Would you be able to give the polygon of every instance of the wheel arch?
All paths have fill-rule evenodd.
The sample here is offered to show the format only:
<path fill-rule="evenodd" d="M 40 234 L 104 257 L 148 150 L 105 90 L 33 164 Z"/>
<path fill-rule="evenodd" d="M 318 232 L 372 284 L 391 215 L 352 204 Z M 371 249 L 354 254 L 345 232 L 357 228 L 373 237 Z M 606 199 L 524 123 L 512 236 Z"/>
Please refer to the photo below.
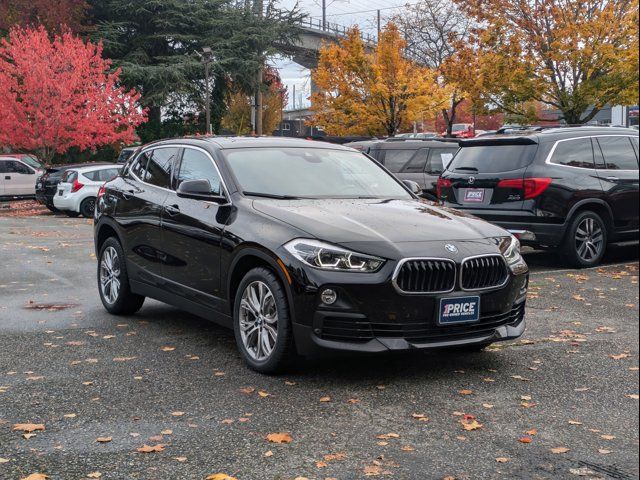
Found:
<path fill-rule="evenodd" d="M 115 237 L 119 242 L 124 251 L 125 246 L 121 236 L 118 231 L 116 225 L 109 221 L 103 220 L 98 226 L 96 230 L 95 237 L 95 241 L 96 255 L 99 255 L 101 247 L 107 239 L 111 237 Z"/>
<path fill-rule="evenodd" d="M 246 274 L 251 270 L 255 268 L 264 267 L 273 272 L 281 282 L 284 287 L 287 297 L 291 318 L 295 319 L 294 310 L 294 306 L 290 280 L 287 276 L 278 262 L 279 258 L 269 250 L 257 245 L 249 245 L 240 248 L 234 257 L 230 264 L 227 276 L 226 292 L 232 317 L 234 313 L 234 305 L 238 286 Z"/>
<path fill-rule="evenodd" d="M 592 211 L 600 216 L 606 224 L 608 234 L 610 235 L 613 233 L 614 223 L 614 217 L 610 206 L 606 201 L 599 199 L 585 199 L 575 204 L 570 211 L 567 217 L 567 225 L 580 213 L 586 211 Z"/>

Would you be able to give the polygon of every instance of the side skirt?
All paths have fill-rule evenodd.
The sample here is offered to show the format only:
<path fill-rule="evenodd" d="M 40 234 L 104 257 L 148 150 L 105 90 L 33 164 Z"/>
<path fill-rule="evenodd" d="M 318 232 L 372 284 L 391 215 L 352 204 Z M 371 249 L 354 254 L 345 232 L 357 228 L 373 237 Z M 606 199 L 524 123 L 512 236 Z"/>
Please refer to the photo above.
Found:
<path fill-rule="evenodd" d="M 233 328 L 232 317 L 221 313 L 217 311 L 160 288 L 156 287 L 134 280 L 130 280 L 130 285 L 132 292 L 147 297 L 153 298 L 157 300 L 174 306 L 195 315 L 211 321 L 227 328 Z"/>

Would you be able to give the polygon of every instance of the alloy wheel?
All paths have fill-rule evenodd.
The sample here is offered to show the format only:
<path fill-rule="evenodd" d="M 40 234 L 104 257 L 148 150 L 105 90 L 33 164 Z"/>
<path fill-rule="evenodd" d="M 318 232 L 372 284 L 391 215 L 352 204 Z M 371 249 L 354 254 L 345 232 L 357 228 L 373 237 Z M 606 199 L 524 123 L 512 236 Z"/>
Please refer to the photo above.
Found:
<path fill-rule="evenodd" d="M 245 288 L 241 298 L 239 317 L 240 334 L 244 348 L 251 358 L 257 361 L 267 360 L 271 355 L 276 345 L 278 333 L 278 311 L 274 296 L 267 284 L 261 281 L 254 281 Z"/>
<path fill-rule="evenodd" d="M 118 299 L 120 292 L 121 285 L 120 276 L 120 260 L 117 252 L 114 247 L 109 246 L 104 250 L 100 264 L 100 287 L 103 298 L 109 305 L 113 305 Z"/>
<path fill-rule="evenodd" d="M 575 246 L 578 256 L 583 260 L 587 262 L 593 261 L 599 257 L 604 246 L 604 235 L 603 228 L 597 220 L 591 217 L 587 217 L 582 220 L 576 229 L 575 238 Z"/>

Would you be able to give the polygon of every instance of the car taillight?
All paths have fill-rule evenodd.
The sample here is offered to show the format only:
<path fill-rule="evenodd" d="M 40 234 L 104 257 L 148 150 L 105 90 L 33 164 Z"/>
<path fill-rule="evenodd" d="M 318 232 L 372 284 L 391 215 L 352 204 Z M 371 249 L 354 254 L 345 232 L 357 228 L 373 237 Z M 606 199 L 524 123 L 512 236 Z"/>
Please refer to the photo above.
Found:
<path fill-rule="evenodd" d="M 523 190 L 523 199 L 526 200 L 535 198 L 544 192 L 552 182 L 552 178 L 527 178 L 525 179 L 510 179 L 502 180 L 497 184 L 498 188 L 509 188 Z"/>
<path fill-rule="evenodd" d="M 452 183 L 451 180 L 443 178 L 439 178 L 437 182 L 436 191 L 438 199 L 439 198 L 441 198 L 443 189 L 452 187 Z"/>
<path fill-rule="evenodd" d="M 106 187 L 104 184 L 100 186 L 97 195 L 97 200 L 100 200 L 105 193 L 106 189 Z"/>
<path fill-rule="evenodd" d="M 74 193 L 78 191 L 85 186 L 76 179 L 72 184 L 71 193 Z"/>

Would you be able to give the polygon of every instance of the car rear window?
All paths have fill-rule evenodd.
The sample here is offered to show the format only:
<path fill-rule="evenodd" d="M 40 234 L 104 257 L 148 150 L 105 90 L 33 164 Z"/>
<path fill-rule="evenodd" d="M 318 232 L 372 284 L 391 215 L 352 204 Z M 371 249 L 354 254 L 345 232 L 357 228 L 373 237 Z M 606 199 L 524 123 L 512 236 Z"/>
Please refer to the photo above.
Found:
<path fill-rule="evenodd" d="M 472 170 L 481 173 L 494 173 L 518 170 L 526 167 L 533 161 L 537 148 L 537 144 L 530 144 L 526 145 L 495 145 L 465 146 L 459 150 L 448 167 L 448 171 L 465 170 Z"/>

